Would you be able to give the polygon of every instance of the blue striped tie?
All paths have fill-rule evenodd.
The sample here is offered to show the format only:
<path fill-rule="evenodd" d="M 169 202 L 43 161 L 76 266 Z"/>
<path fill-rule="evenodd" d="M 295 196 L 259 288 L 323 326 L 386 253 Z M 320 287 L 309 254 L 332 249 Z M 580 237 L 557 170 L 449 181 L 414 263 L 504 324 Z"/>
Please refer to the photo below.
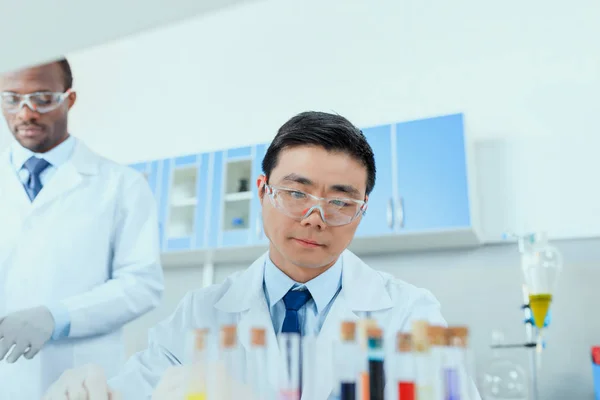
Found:
<path fill-rule="evenodd" d="M 28 181 L 23 185 L 30 199 L 30 202 L 34 200 L 41 190 L 43 186 L 40 179 L 40 174 L 47 168 L 51 165 L 48 161 L 33 156 L 24 163 L 24 168 L 28 170 L 29 174 Z"/>

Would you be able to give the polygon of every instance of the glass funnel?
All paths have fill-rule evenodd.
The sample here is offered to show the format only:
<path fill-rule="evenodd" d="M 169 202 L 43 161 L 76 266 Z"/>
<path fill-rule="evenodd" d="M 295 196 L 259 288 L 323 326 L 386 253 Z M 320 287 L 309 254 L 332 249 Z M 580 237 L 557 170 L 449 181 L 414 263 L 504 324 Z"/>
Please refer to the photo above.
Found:
<path fill-rule="evenodd" d="M 563 261 L 561 253 L 554 247 L 549 244 L 545 233 L 528 234 L 521 238 L 519 243 L 521 254 L 521 264 L 522 270 L 529 295 L 529 303 L 534 323 L 539 333 L 543 329 L 545 320 L 552 301 L 555 290 L 563 265 Z"/>

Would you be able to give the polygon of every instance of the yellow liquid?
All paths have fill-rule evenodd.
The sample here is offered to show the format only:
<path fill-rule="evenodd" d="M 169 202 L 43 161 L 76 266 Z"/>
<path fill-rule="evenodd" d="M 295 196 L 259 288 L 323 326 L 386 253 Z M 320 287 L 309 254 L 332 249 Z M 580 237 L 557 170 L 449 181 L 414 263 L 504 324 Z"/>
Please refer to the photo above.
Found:
<path fill-rule="evenodd" d="M 434 391 L 432 386 L 429 386 L 417 385 L 416 395 L 415 399 L 420 400 L 434 400 Z"/>
<path fill-rule="evenodd" d="M 544 323 L 552 298 L 552 294 L 531 294 L 529 296 L 530 308 L 532 312 L 535 324 L 538 329 L 543 329 Z"/>
<path fill-rule="evenodd" d="M 191 393 L 193 394 L 189 394 L 186 396 L 186 400 L 206 400 L 206 396 L 205 393 Z"/>

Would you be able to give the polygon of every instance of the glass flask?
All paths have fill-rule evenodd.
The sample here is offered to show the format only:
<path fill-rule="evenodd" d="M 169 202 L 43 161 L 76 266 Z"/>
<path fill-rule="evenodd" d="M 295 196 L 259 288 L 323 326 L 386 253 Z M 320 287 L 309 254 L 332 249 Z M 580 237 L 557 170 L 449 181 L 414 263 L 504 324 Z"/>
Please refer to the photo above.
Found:
<path fill-rule="evenodd" d="M 491 360 L 483 370 L 480 377 L 480 381 L 482 400 L 528 400 L 528 379 L 527 374 L 524 368 L 513 360 L 506 356 L 506 349 L 494 349 Z M 492 335 L 492 341 L 493 345 L 500 345 L 504 344 L 504 338 L 501 332 L 495 331 Z"/>

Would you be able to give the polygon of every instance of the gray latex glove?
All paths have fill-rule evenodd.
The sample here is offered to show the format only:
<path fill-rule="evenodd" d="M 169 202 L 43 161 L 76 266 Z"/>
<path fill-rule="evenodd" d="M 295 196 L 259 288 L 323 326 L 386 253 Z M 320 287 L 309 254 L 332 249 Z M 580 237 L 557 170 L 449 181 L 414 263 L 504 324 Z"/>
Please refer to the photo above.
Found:
<path fill-rule="evenodd" d="M 47 341 L 51 338 L 55 325 L 54 319 L 48 308 L 42 306 L 16 312 L 8 315 L 0 319 L 0 362 L 8 354 L 6 361 L 9 363 L 15 363 L 21 355 L 28 359 L 32 359 L 41 349 Z M 13 348 L 9 355 L 8 353 L 11 348 Z"/>

